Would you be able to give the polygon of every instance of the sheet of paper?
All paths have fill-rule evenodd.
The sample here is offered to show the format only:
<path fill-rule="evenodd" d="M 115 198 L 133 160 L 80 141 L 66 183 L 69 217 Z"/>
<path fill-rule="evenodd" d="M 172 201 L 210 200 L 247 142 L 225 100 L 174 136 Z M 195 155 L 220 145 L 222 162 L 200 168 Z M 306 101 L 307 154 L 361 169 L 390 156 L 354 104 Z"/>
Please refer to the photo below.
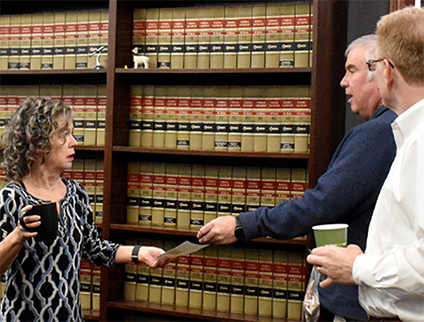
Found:
<path fill-rule="evenodd" d="M 180 257 L 178 256 L 188 255 L 206 247 L 210 245 L 208 244 L 195 244 L 191 242 L 187 241 L 185 241 L 185 242 L 170 250 L 158 256 L 158 258 L 166 257 L 171 258 Z"/>

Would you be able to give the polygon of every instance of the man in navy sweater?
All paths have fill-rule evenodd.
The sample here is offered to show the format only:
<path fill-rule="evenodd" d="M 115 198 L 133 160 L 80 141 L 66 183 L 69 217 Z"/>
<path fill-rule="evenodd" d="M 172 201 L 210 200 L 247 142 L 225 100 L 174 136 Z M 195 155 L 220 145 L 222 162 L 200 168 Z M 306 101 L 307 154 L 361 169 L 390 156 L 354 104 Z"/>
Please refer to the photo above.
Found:
<path fill-rule="evenodd" d="M 345 65 L 346 73 L 340 84 L 348 96 L 352 111 L 368 121 L 352 129 L 344 138 L 335 152 L 327 170 L 319 179 L 317 185 L 312 189 L 306 190 L 303 198 L 293 199 L 283 202 L 272 208 L 262 207 L 254 211 L 243 213 L 238 216 L 226 216 L 218 217 L 201 228 L 197 236 L 201 243 L 211 243 L 217 245 L 224 245 L 234 243 L 239 239 L 248 241 L 255 238 L 269 236 L 276 239 L 286 240 L 311 233 L 313 225 L 331 223 L 349 223 L 348 236 L 348 244 L 356 244 L 365 250 L 368 228 L 379 191 L 388 173 L 396 151 L 391 124 L 396 117 L 395 113 L 382 106 L 381 96 L 374 82 L 371 81 L 366 63 L 368 59 L 375 58 L 376 42 L 375 34 L 359 38 L 351 43 L 346 51 L 347 60 Z M 360 305 L 358 299 L 358 287 L 354 285 L 344 285 L 338 284 L 325 289 L 320 289 L 320 304 L 336 316 L 335 321 L 367 321 L 367 315 Z"/>

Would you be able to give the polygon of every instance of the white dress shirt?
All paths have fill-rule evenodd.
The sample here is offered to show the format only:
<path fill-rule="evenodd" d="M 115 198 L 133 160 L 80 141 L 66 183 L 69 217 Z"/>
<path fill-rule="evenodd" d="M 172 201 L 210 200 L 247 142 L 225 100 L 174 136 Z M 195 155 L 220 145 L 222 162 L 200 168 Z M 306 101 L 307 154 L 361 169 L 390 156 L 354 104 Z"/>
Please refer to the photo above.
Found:
<path fill-rule="evenodd" d="M 378 198 L 369 229 L 366 252 L 356 258 L 353 268 L 353 278 L 359 286 L 359 301 L 368 314 L 378 317 L 390 317 L 397 316 L 403 321 L 424 321 L 424 100 L 421 100 L 403 113 L 393 122 L 392 126 L 397 148 L 397 154 Z"/>

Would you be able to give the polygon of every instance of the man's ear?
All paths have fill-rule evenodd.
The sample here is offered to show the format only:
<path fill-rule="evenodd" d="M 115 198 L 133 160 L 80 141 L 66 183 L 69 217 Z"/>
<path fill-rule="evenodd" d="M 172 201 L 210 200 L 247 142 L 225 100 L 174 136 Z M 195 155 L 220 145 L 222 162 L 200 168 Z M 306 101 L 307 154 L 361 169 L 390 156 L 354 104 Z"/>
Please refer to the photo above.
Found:
<path fill-rule="evenodd" d="M 382 63 L 384 64 L 384 76 L 387 87 L 390 88 L 392 85 L 394 78 L 394 69 L 390 64 L 387 59 L 384 59 Z"/>

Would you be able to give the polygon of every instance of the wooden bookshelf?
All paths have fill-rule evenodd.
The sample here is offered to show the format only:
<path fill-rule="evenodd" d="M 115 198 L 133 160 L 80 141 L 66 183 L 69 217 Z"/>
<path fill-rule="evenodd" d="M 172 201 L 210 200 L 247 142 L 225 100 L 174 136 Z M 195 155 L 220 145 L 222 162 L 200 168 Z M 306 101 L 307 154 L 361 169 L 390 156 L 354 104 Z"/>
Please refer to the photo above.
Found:
<path fill-rule="evenodd" d="M 82 70 L 0 71 L 2 85 L 63 84 L 106 84 L 107 94 L 106 121 L 106 141 L 104 147 L 77 147 L 77 155 L 83 158 L 104 158 L 104 188 L 102 234 L 104 238 L 123 243 L 128 236 L 142 237 L 146 234 L 160 239 L 170 237 L 179 240 L 195 240 L 196 231 L 188 229 L 170 229 L 162 227 L 143 227 L 126 224 L 127 165 L 132 160 L 164 162 L 169 159 L 192 163 L 208 163 L 250 166 L 299 167 L 308 169 L 308 187 L 314 187 L 320 175 L 325 172 L 332 155 L 344 134 L 345 94 L 339 83 L 344 73 L 344 56 L 347 34 L 347 1 L 333 0 L 312 0 L 314 18 L 312 67 L 296 68 L 173 69 L 135 69 L 123 66 L 132 66 L 132 22 L 134 9 L 205 6 L 204 1 L 149 1 L 111 0 L 77 2 L 73 1 L 21 1 L 18 6 L 12 1 L 2 1 L 2 14 L 11 14 L 98 9 L 109 9 L 108 67 L 102 71 Z M 129 121 L 130 89 L 132 85 L 211 85 L 311 85 L 311 106 L 310 153 L 289 153 L 225 152 L 135 148 L 129 146 Z M 191 309 L 122 299 L 124 267 L 119 265 L 115 269 L 101 268 L 101 300 L 100 311 L 84 311 L 87 320 L 112 321 L 123 320 L 125 316 L 135 312 L 140 312 L 190 320 L 229 321 L 247 321 L 284 322 L 289 320 Z M 253 241 L 265 248 L 284 247 L 288 249 L 301 249 L 306 253 L 311 244 L 311 239 L 303 240 L 278 241 L 264 238 Z M 266 1 L 235 0 L 225 1 L 210 0 L 206 4 L 214 6 L 229 4 L 261 3 Z M 271 1 L 278 3 L 295 1 Z"/>

